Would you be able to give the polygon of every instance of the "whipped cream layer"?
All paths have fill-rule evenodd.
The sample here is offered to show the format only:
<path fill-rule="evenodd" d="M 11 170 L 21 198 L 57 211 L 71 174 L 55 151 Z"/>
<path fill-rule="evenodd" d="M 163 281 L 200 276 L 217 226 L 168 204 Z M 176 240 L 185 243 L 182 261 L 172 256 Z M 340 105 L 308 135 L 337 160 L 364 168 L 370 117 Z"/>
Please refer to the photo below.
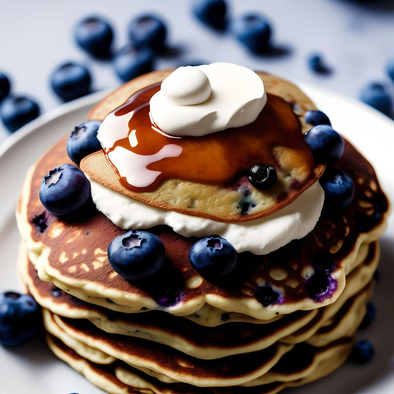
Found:
<path fill-rule="evenodd" d="M 229 63 L 211 63 L 213 64 L 194 67 L 180 67 L 163 81 L 160 91 L 154 95 L 150 101 L 150 109 L 152 118 L 156 125 L 164 132 L 174 136 L 201 136 L 231 128 L 244 126 L 253 122 L 265 106 L 267 98 L 263 82 L 257 74 L 248 68 Z"/>
<path fill-rule="evenodd" d="M 208 219 L 191 216 L 172 211 L 163 210 L 140 202 L 125 196 L 90 179 L 92 197 L 97 209 L 116 225 L 124 229 L 148 229 L 157 225 L 167 225 L 180 235 L 187 237 L 195 236 L 200 237 L 209 236 L 214 234 L 219 235 L 227 239 L 239 253 L 248 251 L 258 255 L 263 255 L 275 251 L 295 239 L 301 239 L 313 230 L 320 216 L 324 201 L 324 192 L 318 181 L 305 191 L 291 204 L 273 214 L 263 218 L 240 223 L 232 223 L 218 222 Z"/>

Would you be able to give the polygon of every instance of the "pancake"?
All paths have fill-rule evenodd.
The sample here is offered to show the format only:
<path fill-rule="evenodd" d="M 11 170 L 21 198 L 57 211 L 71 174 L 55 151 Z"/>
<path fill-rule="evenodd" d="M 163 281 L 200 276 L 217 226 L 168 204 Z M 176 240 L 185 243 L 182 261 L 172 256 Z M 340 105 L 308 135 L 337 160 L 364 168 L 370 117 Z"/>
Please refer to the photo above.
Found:
<path fill-rule="evenodd" d="M 52 215 L 43 208 L 38 197 L 38 189 L 43 175 L 57 165 L 69 161 L 65 147 L 63 139 L 38 161 L 28 174 L 22 193 L 17 215 L 19 227 L 23 238 L 30 250 L 41 279 L 53 282 L 56 286 L 77 297 L 123 313 L 139 312 L 147 310 L 160 310 L 179 316 L 191 315 L 207 304 L 226 312 L 235 312 L 262 320 L 270 320 L 277 316 L 300 310 L 311 310 L 334 303 L 344 289 L 345 277 L 356 257 L 361 244 L 372 242 L 380 237 L 386 227 L 389 204 L 379 185 L 375 172 L 368 162 L 349 142 L 345 142 L 345 153 L 337 165 L 351 177 L 355 184 L 355 197 L 347 209 L 334 215 L 324 211 L 314 230 L 304 238 L 293 242 L 273 253 L 263 256 L 257 256 L 247 252 L 239 254 L 237 267 L 231 276 L 220 282 L 209 281 L 196 272 L 189 262 L 189 249 L 197 239 L 181 237 L 166 226 L 158 226 L 149 230 L 162 240 L 166 248 L 166 260 L 161 270 L 146 281 L 127 281 L 114 271 L 108 261 L 107 248 L 110 242 L 124 231 L 114 225 L 102 214 L 92 209 L 84 218 L 62 218 Z"/>
<path fill-rule="evenodd" d="M 150 189 L 134 190 L 116 171 L 110 157 L 111 153 L 100 151 L 89 156 L 81 162 L 81 169 L 97 182 L 138 201 L 163 209 L 224 222 L 237 222 L 253 220 L 273 213 L 281 209 L 293 201 L 322 175 L 325 165 L 316 165 L 309 147 L 304 140 L 302 133 L 308 129 L 306 125 L 302 128 L 303 116 L 306 111 L 315 108 L 312 102 L 294 85 L 277 77 L 261 73 L 256 73 L 263 79 L 268 96 L 268 102 L 256 121 L 246 126 L 234 129 L 230 129 L 199 138 L 185 137 L 180 140 L 175 140 L 155 131 L 150 127 L 142 130 L 135 124 L 150 124 L 149 106 L 145 105 L 160 88 L 159 84 L 152 85 L 152 81 L 161 82 L 172 71 L 158 71 L 140 77 L 124 85 L 106 100 L 101 103 L 88 115 L 88 119 L 103 120 L 102 115 L 107 109 L 106 115 L 112 111 L 118 122 L 125 117 L 124 128 L 127 129 L 129 120 L 133 116 L 133 122 L 130 130 L 138 141 L 138 146 L 130 145 L 128 137 L 116 144 L 145 157 L 158 153 L 165 146 L 177 144 L 182 145 L 182 156 L 164 159 L 149 165 L 149 170 L 158 172 L 158 177 Z M 257 189 L 248 181 L 244 172 L 258 162 L 274 166 L 277 170 L 278 180 L 275 186 L 265 191 Z M 208 156 L 211 162 L 222 164 L 221 170 L 216 166 L 215 171 L 209 171 L 210 165 L 206 165 Z M 145 139 L 148 150 L 140 151 Z M 242 168 L 237 167 L 238 161 L 243 161 Z M 211 179 L 211 183 L 207 184 L 201 181 Z M 162 170 L 164 165 L 167 171 Z"/>

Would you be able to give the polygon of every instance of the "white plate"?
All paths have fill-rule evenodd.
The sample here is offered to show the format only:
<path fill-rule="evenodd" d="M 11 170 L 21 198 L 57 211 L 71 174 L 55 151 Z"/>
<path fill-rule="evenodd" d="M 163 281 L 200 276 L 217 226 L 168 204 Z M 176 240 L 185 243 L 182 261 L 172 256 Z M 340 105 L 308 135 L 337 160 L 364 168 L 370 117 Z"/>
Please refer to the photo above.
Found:
<path fill-rule="evenodd" d="M 101 92 L 64 105 L 32 122 L 8 139 L 0 148 L 0 183 L 1 187 L 0 222 L 0 291 L 18 288 L 15 266 L 20 239 L 14 217 L 20 189 L 27 169 L 50 146 L 84 120 L 88 111 L 108 93 Z M 375 357 L 372 363 L 365 366 L 354 365 L 348 362 L 332 375 L 320 381 L 300 389 L 290 390 L 286 392 L 309 394 L 333 394 L 366 393 L 383 394 L 394 393 L 394 221 L 391 217 L 389 227 L 382 240 L 382 256 L 379 270 L 381 275 L 373 298 L 377 307 L 377 318 L 372 328 L 359 332 L 358 337 L 369 339 L 375 346 Z M 335 128 L 354 143 L 374 165 L 379 175 L 382 185 L 393 202 L 394 199 L 394 123 L 388 118 L 360 102 L 305 84 L 298 84 L 330 118 Z M 65 394 L 74 392 L 82 394 L 95 394 L 102 393 L 83 378 L 53 356 L 43 343 L 37 341 L 12 350 L 0 347 L 0 394 Z"/>

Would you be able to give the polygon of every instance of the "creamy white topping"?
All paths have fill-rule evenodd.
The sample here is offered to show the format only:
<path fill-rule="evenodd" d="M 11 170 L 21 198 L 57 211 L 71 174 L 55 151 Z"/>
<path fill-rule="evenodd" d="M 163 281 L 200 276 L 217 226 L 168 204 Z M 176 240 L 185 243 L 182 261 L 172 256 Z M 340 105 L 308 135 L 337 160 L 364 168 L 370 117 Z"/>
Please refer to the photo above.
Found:
<path fill-rule="evenodd" d="M 246 251 L 259 255 L 267 254 L 278 249 L 295 239 L 301 239 L 313 230 L 320 216 L 324 201 L 324 192 L 319 183 L 315 183 L 305 191 L 293 202 L 284 208 L 269 216 L 254 220 L 240 223 L 225 223 L 197 217 L 185 215 L 177 212 L 164 210 L 136 201 L 110 189 L 90 179 L 92 196 L 95 206 L 116 225 L 124 229 L 148 229 L 157 225 L 168 225 L 177 233 L 186 237 L 194 236 L 201 237 L 217 234 L 227 239 L 239 253 Z"/>
<path fill-rule="evenodd" d="M 182 67 L 174 71 L 162 84 L 161 90 L 152 97 L 150 101 L 151 116 L 158 127 L 166 133 L 176 136 L 201 136 L 230 128 L 243 126 L 251 123 L 255 120 L 266 104 L 267 98 L 263 83 L 260 77 L 250 69 L 230 63 L 215 63 L 194 67 Z"/>

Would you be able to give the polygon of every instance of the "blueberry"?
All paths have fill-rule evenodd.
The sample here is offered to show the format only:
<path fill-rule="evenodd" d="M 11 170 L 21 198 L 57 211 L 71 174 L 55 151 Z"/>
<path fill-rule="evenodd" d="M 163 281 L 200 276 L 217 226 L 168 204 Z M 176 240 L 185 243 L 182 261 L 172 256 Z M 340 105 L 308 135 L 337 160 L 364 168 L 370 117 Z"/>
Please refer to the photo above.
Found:
<path fill-rule="evenodd" d="M 370 341 L 365 340 L 361 340 L 357 342 L 356 342 L 353 348 L 351 355 L 351 359 L 357 363 L 360 364 L 365 364 L 372 360 L 372 359 L 374 355 L 374 348 Z"/>
<path fill-rule="evenodd" d="M 39 116 L 40 110 L 38 104 L 30 98 L 22 96 L 7 96 L 2 102 L 0 109 L 0 115 L 5 127 L 11 132 L 13 132 Z"/>
<path fill-rule="evenodd" d="M 367 310 L 363 320 L 360 325 L 360 328 L 365 329 L 363 328 L 368 328 L 372 323 L 374 320 L 376 316 L 376 307 L 374 303 L 372 302 L 368 302 L 367 305 Z"/>
<path fill-rule="evenodd" d="M 151 15 L 143 15 L 131 21 L 128 28 L 129 34 L 130 39 L 133 46 L 137 48 L 147 47 L 155 51 L 163 49 L 167 34 L 167 29 L 165 23 L 159 18 L 155 16 Z"/>
<path fill-rule="evenodd" d="M 24 295 L 17 292 L 7 291 L 0 294 L 0 344 L 8 346 L 16 346 L 31 338 L 36 333 L 40 319 L 40 310 L 35 300 L 29 295 Z"/>
<path fill-rule="evenodd" d="M 306 281 L 305 290 L 307 295 L 316 302 L 320 302 L 326 299 L 331 297 L 333 291 L 336 287 L 336 280 L 332 278 L 328 272 L 324 270 L 318 270 Z"/>
<path fill-rule="evenodd" d="M 150 49 L 146 48 L 137 49 L 131 46 L 126 46 L 120 51 L 116 54 L 114 61 L 114 67 L 117 74 L 124 82 L 126 82 L 141 75 L 149 72 L 153 70 L 154 66 L 154 62 L 155 58 L 153 53 Z"/>
<path fill-rule="evenodd" d="M 320 183 L 325 193 L 325 207 L 335 210 L 340 210 L 345 208 L 352 202 L 354 195 L 354 184 L 351 178 L 345 173 L 341 170 L 337 168 L 333 167 L 328 167 L 320 179 Z"/>
<path fill-rule="evenodd" d="M 58 67 L 53 73 L 51 77 L 51 85 L 55 93 L 64 101 L 70 101 L 90 93 L 91 77 L 89 70 L 84 65 L 74 62 L 67 62 Z"/>
<path fill-rule="evenodd" d="M 220 28 L 224 27 L 227 7 L 224 0 L 193 0 L 192 5 L 192 9 L 195 16 L 202 22 L 212 27 L 216 28 Z"/>
<path fill-rule="evenodd" d="M 80 47 L 94 56 L 101 58 L 102 57 L 108 57 L 110 52 L 110 47 L 113 40 L 113 29 L 106 21 L 99 17 L 89 17 L 81 20 L 77 25 L 75 29 L 75 34 L 76 40 Z"/>
<path fill-rule="evenodd" d="M 317 125 L 310 130 L 306 133 L 304 135 L 305 140 L 311 149 L 314 157 L 317 163 L 332 164 L 336 162 L 341 158 L 344 151 L 344 142 L 342 138 L 331 126 L 325 125 Z"/>
<path fill-rule="evenodd" d="M 318 54 L 312 54 L 308 59 L 308 63 L 311 70 L 317 73 L 325 74 L 329 74 L 330 70 L 325 63 L 322 56 Z"/>
<path fill-rule="evenodd" d="M 244 45 L 253 52 L 257 52 L 265 49 L 269 47 L 269 42 L 272 34 L 270 25 L 266 19 L 259 15 L 251 14 L 247 14 L 238 19 L 233 23 L 232 30 L 234 34 L 238 39 Z"/>
<path fill-rule="evenodd" d="M 361 92 L 360 99 L 365 103 L 369 105 L 383 113 L 387 115 L 391 115 L 392 104 L 392 100 L 389 94 L 383 85 L 378 83 L 372 83 L 365 86 Z"/>
<path fill-rule="evenodd" d="M 266 190 L 272 187 L 276 183 L 277 179 L 277 174 L 275 168 L 271 166 L 263 164 L 257 164 L 249 169 L 248 179 L 251 184 L 258 189 L 262 190 Z"/>
<path fill-rule="evenodd" d="M 133 280 L 145 278 L 152 275 L 160 269 L 164 261 L 165 255 L 165 248 L 161 240 L 153 234 L 146 231 L 132 230 L 124 234 L 115 238 L 110 244 L 108 248 L 108 258 L 111 265 L 117 273 L 126 279 Z"/>
<path fill-rule="evenodd" d="M 237 261 L 237 253 L 233 246 L 225 239 L 219 236 L 211 236 L 199 240 L 190 248 L 189 258 L 194 268 L 203 275 L 212 278 L 218 278 L 226 276 L 232 272 L 236 265 Z"/>
<path fill-rule="evenodd" d="M 281 297 L 279 293 L 274 290 L 271 286 L 267 285 L 265 285 L 257 287 L 256 292 L 255 292 L 257 300 L 264 306 L 262 307 L 267 307 L 271 305 L 279 303 Z"/>
<path fill-rule="evenodd" d="M 5 74 L 1 73 L 0 74 L 0 102 L 10 93 L 11 87 L 10 81 L 8 77 Z"/>
<path fill-rule="evenodd" d="M 331 123 L 327 115 L 320 111 L 316 110 L 310 110 L 305 113 L 305 122 L 313 126 L 322 125 L 327 125 L 331 126 Z"/>
<path fill-rule="evenodd" d="M 394 82 L 394 60 L 392 60 L 388 63 L 387 68 L 387 73 L 390 79 Z"/>
<path fill-rule="evenodd" d="M 75 127 L 75 128 L 71 133 L 68 139 L 67 144 L 67 151 L 69 156 L 74 163 L 79 166 L 81 160 L 88 155 L 101 149 L 101 145 L 97 138 L 97 133 L 101 123 L 100 121 L 90 120 L 92 121 L 87 121 Z"/>
<path fill-rule="evenodd" d="M 90 196 L 90 184 L 88 180 L 80 169 L 70 164 L 64 164 L 64 165 L 57 167 L 44 176 L 39 191 L 39 195 L 41 202 L 46 209 L 53 214 L 61 216 L 73 213 L 83 206 L 88 200 Z"/>

